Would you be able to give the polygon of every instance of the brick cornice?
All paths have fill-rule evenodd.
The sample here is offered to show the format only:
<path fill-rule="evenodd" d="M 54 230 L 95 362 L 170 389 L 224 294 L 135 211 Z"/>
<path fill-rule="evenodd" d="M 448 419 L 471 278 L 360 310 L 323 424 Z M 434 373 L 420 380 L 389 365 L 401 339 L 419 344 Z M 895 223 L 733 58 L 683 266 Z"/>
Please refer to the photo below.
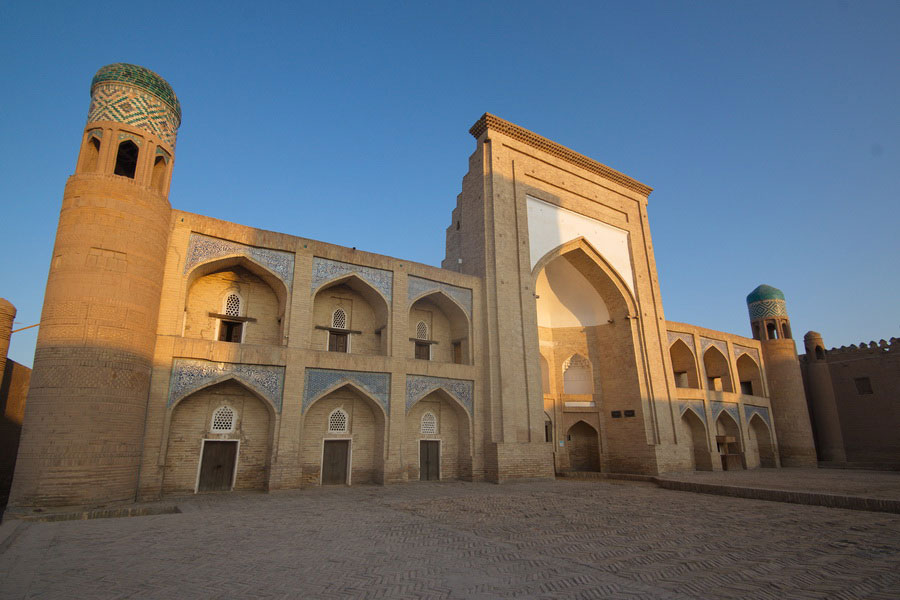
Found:
<path fill-rule="evenodd" d="M 494 130 L 570 163 L 611 180 L 626 188 L 646 196 L 652 192 L 652 188 L 594 160 L 528 130 L 489 113 L 485 113 L 468 131 L 477 139 L 488 129 Z"/>

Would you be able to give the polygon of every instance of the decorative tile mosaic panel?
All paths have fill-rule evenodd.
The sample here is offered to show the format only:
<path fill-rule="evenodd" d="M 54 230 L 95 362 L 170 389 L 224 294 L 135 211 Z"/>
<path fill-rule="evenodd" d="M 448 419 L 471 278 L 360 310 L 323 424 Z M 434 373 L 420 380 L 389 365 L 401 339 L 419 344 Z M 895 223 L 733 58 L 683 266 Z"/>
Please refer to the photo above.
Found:
<path fill-rule="evenodd" d="M 727 357 L 728 355 L 727 345 L 725 341 L 719 340 L 715 340 L 704 337 L 700 337 L 701 343 L 702 352 L 705 353 L 710 346 L 714 346 L 721 351 L 723 357 Z"/>
<path fill-rule="evenodd" d="M 321 285 L 330 281 L 353 273 L 370 284 L 376 289 L 382 293 L 390 304 L 392 297 L 393 271 L 391 271 L 351 264 L 318 257 L 313 257 L 313 270 L 311 284 L 311 291 L 319 289 Z"/>
<path fill-rule="evenodd" d="M 168 401 L 168 407 L 194 392 L 213 383 L 233 378 L 239 381 L 270 401 L 276 408 L 276 412 L 281 412 L 285 370 L 283 366 L 215 362 L 198 359 L 175 358 L 173 362 Z"/>
<path fill-rule="evenodd" d="M 693 335 L 688 333 L 668 331 L 668 341 L 670 346 L 677 340 L 682 340 L 687 346 L 690 350 L 696 354 L 696 349 L 694 345 L 694 340 Z"/>
<path fill-rule="evenodd" d="M 699 400 L 688 400 L 679 402 L 679 415 L 683 416 L 686 411 L 690 408 L 695 412 L 704 423 L 706 423 L 706 413 L 703 401 Z"/>
<path fill-rule="evenodd" d="M 744 406 L 745 420 L 749 423 L 751 417 L 755 414 L 759 414 L 762 419 L 771 427 L 771 423 L 769 415 L 769 411 L 767 407 L 758 406 L 745 404 Z"/>
<path fill-rule="evenodd" d="M 734 419 L 736 423 L 740 424 L 739 411 L 738 404 L 734 403 L 729 403 L 718 401 L 711 401 L 710 404 L 713 421 L 714 422 L 718 419 L 719 415 L 724 411 L 728 412 Z"/>
<path fill-rule="evenodd" d="M 98 128 L 99 129 L 93 129 L 88 131 L 87 134 L 87 139 L 89 140 L 92 138 L 97 138 L 102 140 L 103 134 L 103 130 Z"/>
<path fill-rule="evenodd" d="M 123 123 L 142 129 L 157 137 L 174 148 L 175 146 L 178 121 L 172 109 L 151 95 L 138 88 L 118 83 L 100 83 L 93 89 L 87 122 L 102 121 L 111 121 Z"/>
<path fill-rule="evenodd" d="M 180 123 L 181 115 L 180 104 L 171 86 L 164 78 L 152 71 L 141 66 L 125 63 L 115 63 L 105 66 L 98 70 L 91 81 L 91 89 L 104 82 L 113 82 L 129 84 L 150 92 L 167 104 L 174 111 Z"/>
<path fill-rule="evenodd" d="M 416 375 L 407 375 L 406 407 L 407 413 L 416 402 L 436 389 L 440 388 L 455 398 L 464 406 L 471 417 L 473 413 L 474 381 Z"/>
<path fill-rule="evenodd" d="M 118 139 L 120 142 L 127 139 L 133 141 L 139 147 L 143 145 L 143 140 L 135 135 L 128 133 L 121 133 L 118 135 Z"/>
<path fill-rule="evenodd" d="M 305 372 L 305 385 L 302 406 L 303 412 L 327 390 L 333 389 L 343 383 L 351 383 L 365 391 L 379 402 L 387 414 L 390 415 L 390 391 L 391 375 L 387 373 L 307 368 Z"/>
<path fill-rule="evenodd" d="M 756 361 L 757 365 L 761 365 L 759 354 L 757 350 L 758 349 L 738 345 L 734 343 L 733 348 L 734 356 L 735 360 L 740 357 L 740 355 L 745 353 L 747 354 Z"/>
<path fill-rule="evenodd" d="M 787 317 L 785 300 L 773 299 L 763 300 L 754 302 L 748 305 L 749 316 L 751 320 L 755 320 L 770 317 Z"/>
<path fill-rule="evenodd" d="M 438 291 L 443 292 L 462 306 L 470 318 L 472 314 L 472 290 L 463 288 L 410 275 L 408 279 L 408 300 L 411 304 L 414 299 L 422 296 L 427 293 Z"/>
<path fill-rule="evenodd" d="M 245 256 L 266 267 L 282 280 L 290 290 L 292 286 L 294 267 L 294 254 L 290 252 L 255 247 L 200 234 L 191 233 L 184 270 L 185 274 L 196 266 L 200 264 L 216 258 L 238 255 Z"/>

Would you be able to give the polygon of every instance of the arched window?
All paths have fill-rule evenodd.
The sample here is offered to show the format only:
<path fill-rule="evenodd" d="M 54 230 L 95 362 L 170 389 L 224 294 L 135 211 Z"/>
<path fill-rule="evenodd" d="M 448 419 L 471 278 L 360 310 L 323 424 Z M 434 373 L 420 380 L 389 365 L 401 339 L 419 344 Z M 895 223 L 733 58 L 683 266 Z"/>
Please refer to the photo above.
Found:
<path fill-rule="evenodd" d="M 773 340 L 777 339 L 777 325 L 773 322 L 766 322 L 767 336 L 767 340 Z"/>
<path fill-rule="evenodd" d="M 337 308 L 332 315 L 331 325 L 332 329 L 328 333 L 328 350 L 334 352 L 341 352 L 345 353 L 349 352 L 349 333 L 343 330 L 349 329 L 349 324 L 346 311 L 342 308 Z"/>
<path fill-rule="evenodd" d="M 788 322 L 784 321 L 783 323 L 782 321 L 782 329 L 783 339 L 792 339 L 791 331 L 790 326 Z"/>
<path fill-rule="evenodd" d="M 341 308 L 337 308 L 334 312 L 332 316 L 332 327 L 339 329 L 347 329 L 347 316 L 345 311 Z"/>
<path fill-rule="evenodd" d="M 93 172 L 98 171 L 101 142 L 98 136 L 92 134 L 89 139 L 85 148 L 84 153 L 85 153 L 82 165 L 82 172 Z"/>
<path fill-rule="evenodd" d="M 162 192 L 164 186 L 167 163 L 166 159 L 163 156 L 157 155 L 154 160 L 151 179 L 151 186 L 157 191 Z"/>
<path fill-rule="evenodd" d="M 422 415 L 420 432 L 424 435 L 436 435 L 437 431 L 437 417 L 431 412 L 427 412 Z"/>
<path fill-rule="evenodd" d="M 430 360 L 431 356 L 430 348 L 430 344 L 424 342 L 428 339 L 428 325 L 423 321 L 419 321 L 416 326 L 416 339 L 424 341 L 415 341 L 415 359 Z"/>
<path fill-rule="evenodd" d="M 235 417 L 235 412 L 229 406 L 220 406 L 213 414 L 211 425 L 211 432 L 216 433 L 226 433 L 234 431 Z"/>
<path fill-rule="evenodd" d="M 575 354 L 564 362 L 563 367 L 563 393 L 584 395 L 593 393 L 592 373 L 592 367 L 590 361 L 579 354 Z"/>
<path fill-rule="evenodd" d="M 328 418 L 328 433 L 332 434 L 343 433 L 348 433 L 348 422 L 349 422 L 347 413 L 342 408 L 338 408 L 331 412 Z"/>
<path fill-rule="evenodd" d="M 220 318 L 219 333 L 218 340 L 221 341 L 240 343 L 243 341 L 243 321 L 239 319 L 242 311 L 242 302 L 240 296 L 234 293 L 227 295 L 223 301 L 223 316 L 227 318 Z M 232 317 L 236 320 L 231 320 L 226 317 Z"/>
<path fill-rule="evenodd" d="M 114 174 L 134 179 L 138 160 L 139 148 L 132 140 L 125 140 L 120 143 L 118 148 L 115 167 Z"/>

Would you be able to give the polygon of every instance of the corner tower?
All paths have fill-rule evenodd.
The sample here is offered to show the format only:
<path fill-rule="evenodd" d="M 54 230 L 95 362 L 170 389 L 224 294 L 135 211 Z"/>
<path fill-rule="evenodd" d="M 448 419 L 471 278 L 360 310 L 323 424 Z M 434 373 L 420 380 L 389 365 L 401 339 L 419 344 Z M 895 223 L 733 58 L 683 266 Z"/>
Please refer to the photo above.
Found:
<path fill-rule="evenodd" d="M 760 285 L 746 297 L 754 340 L 760 340 L 771 393 L 771 401 L 782 464 L 786 466 L 817 467 L 816 453 L 798 358 L 786 309 L 785 297 L 781 290 L 767 285 Z"/>
<path fill-rule="evenodd" d="M 814 421 L 818 453 L 820 460 L 834 462 L 846 462 L 846 455 L 838 410 L 822 335 L 814 331 L 808 331 L 804 337 L 806 355 L 803 364 L 805 371 L 810 410 Z"/>
<path fill-rule="evenodd" d="M 140 66 L 118 63 L 102 67 L 91 81 L 91 103 L 75 171 L 66 184 L 46 290 L 19 455 L 9 506 L 78 505 L 134 499 L 137 484 L 145 415 L 170 220 L 168 193 L 181 110 L 173 89 L 162 77 Z"/>

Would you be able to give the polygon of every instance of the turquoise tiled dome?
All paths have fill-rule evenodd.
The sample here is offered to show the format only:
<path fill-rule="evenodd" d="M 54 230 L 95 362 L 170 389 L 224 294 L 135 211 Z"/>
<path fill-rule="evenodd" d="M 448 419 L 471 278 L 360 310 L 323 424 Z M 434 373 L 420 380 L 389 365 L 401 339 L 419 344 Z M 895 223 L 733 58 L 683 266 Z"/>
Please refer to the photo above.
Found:
<path fill-rule="evenodd" d="M 785 297 L 782 291 L 774 287 L 763 284 L 754 289 L 747 297 L 746 301 L 748 305 L 755 302 L 766 300 L 779 300 L 784 301 Z"/>
<path fill-rule="evenodd" d="M 141 66 L 124 63 L 115 63 L 100 68 L 93 78 L 91 85 L 92 94 L 95 86 L 99 83 L 110 81 L 126 83 L 143 89 L 155 95 L 172 108 L 180 123 L 181 117 L 181 111 L 180 104 L 171 86 L 159 75 Z"/>

